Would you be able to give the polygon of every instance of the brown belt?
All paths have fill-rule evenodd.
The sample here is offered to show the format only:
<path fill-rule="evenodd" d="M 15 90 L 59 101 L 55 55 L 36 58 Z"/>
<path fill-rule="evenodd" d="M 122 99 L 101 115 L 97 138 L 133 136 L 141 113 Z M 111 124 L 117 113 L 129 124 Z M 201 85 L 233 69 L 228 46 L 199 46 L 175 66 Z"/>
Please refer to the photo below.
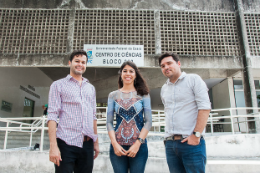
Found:
<path fill-rule="evenodd" d="M 173 140 L 174 141 L 178 140 L 182 140 L 186 138 L 186 137 L 181 136 L 183 135 L 172 135 L 172 136 L 165 138 L 164 141 Z M 200 137 L 203 139 L 203 136 Z"/>
<path fill-rule="evenodd" d="M 164 142 L 165 141 L 172 140 L 176 141 L 174 140 L 183 140 L 184 139 L 182 135 L 172 135 L 172 136 L 165 138 Z"/>
<path fill-rule="evenodd" d="M 84 136 L 83 142 L 88 141 L 92 138 L 89 137 L 87 136 Z"/>

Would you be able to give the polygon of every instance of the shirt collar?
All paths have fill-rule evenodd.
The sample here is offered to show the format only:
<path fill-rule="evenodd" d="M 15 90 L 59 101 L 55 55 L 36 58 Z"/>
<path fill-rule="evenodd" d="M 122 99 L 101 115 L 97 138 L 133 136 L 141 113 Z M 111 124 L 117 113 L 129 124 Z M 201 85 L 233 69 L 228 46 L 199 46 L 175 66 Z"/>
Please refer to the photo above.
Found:
<path fill-rule="evenodd" d="M 181 80 L 186 77 L 187 74 L 184 72 L 182 72 L 180 76 L 177 80 L 176 82 L 180 80 Z M 169 77 L 166 82 L 167 85 L 172 84 L 170 81 Z"/>
<path fill-rule="evenodd" d="M 66 78 L 68 81 L 72 79 L 76 80 L 69 74 L 68 74 Z M 89 84 L 89 80 L 83 77 L 81 78 L 83 79 L 82 82 L 88 82 Z"/>

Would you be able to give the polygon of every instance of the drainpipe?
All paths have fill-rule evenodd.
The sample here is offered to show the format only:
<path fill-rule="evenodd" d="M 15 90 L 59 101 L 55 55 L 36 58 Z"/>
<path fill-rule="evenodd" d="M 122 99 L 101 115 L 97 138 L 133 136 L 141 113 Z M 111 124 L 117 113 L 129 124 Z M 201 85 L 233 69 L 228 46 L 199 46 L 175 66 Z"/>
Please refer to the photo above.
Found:
<path fill-rule="evenodd" d="M 246 107 L 258 107 L 257 103 L 256 92 L 254 83 L 254 79 L 252 71 L 251 57 L 249 47 L 249 42 L 248 44 L 246 25 L 244 16 L 244 12 L 242 0 L 235 0 L 235 7 L 238 23 L 238 27 L 241 40 L 240 42 L 241 46 L 243 63 L 243 67 L 242 73 L 244 90 L 244 94 Z M 251 121 L 253 122 L 248 122 L 249 132 L 250 133 L 260 133 L 260 126 L 259 121 Z M 255 110 L 247 110 L 248 114 L 257 112 L 256 108 Z M 254 119 L 252 118 L 247 118 L 250 119 Z"/>

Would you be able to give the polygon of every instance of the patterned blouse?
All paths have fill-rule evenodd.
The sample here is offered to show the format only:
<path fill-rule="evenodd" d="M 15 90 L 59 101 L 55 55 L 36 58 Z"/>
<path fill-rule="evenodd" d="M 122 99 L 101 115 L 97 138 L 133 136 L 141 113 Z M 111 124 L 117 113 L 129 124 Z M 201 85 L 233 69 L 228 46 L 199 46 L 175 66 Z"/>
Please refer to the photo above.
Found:
<path fill-rule="evenodd" d="M 143 127 L 149 131 L 152 125 L 151 106 L 150 95 L 139 96 L 136 91 L 126 93 L 119 91 L 121 90 L 117 90 L 110 93 L 108 99 L 107 122 L 107 131 L 115 130 L 116 141 L 121 145 L 133 145 L 139 136 L 139 135 Z M 116 124 L 115 128 L 113 128 L 114 112 L 116 115 Z"/>

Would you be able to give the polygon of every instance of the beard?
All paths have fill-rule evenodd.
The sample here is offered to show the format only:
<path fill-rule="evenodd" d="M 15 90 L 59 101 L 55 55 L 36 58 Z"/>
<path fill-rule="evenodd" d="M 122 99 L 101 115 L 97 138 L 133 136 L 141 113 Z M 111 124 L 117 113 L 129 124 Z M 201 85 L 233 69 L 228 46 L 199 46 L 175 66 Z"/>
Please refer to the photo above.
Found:
<path fill-rule="evenodd" d="M 168 78 L 170 78 L 174 76 L 173 72 L 169 71 L 168 73 L 164 73 L 164 75 Z"/>

